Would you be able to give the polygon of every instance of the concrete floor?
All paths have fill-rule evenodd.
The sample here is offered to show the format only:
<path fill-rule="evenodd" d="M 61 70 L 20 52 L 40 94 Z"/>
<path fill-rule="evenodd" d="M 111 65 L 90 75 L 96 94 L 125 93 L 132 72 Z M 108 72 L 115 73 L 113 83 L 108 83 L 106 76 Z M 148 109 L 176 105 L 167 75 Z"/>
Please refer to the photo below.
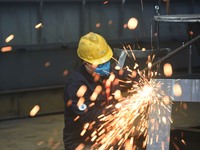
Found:
<path fill-rule="evenodd" d="M 64 117 L 62 113 L 57 114 L 34 117 L 29 117 L 17 119 L 7 120 L 0 121 L 0 150 L 64 150 L 63 142 L 62 137 L 62 132 L 64 125 Z M 172 113 L 175 120 L 175 124 L 176 130 L 173 129 L 171 132 L 170 139 L 171 137 L 172 142 L 169 149 L 172 150 L 177 150 L 173 144 L 175 143 L 180 149 L 189 150 L 200 150 L 200 145 L 199 141 L 200 137 L 200 129 L 199 131 L 200 120 L 199 113 L 200 103 L 188 103 L 188 109 L 181 113 L 188 114 L 187 116 L 177 113 Z M 188 145 L 184 145 L 180 142 L 182 137 Z M 177 128 L 185 130 L 177 130 Z M 196 126 L 199 128 L 192 128 Z M 173 124 L 172 127 L 173 128 Z"/>
<path fill-rule="evenodd" d="M 62 138 L 62 132 L 64 124 L 64 121 L 63 114 L 55 114 L 57 115 L 40 116 L 40 117 L 9 120 L 4 121 L 0 122 L 0 150 L 64 150 L 64 148 Z"/>

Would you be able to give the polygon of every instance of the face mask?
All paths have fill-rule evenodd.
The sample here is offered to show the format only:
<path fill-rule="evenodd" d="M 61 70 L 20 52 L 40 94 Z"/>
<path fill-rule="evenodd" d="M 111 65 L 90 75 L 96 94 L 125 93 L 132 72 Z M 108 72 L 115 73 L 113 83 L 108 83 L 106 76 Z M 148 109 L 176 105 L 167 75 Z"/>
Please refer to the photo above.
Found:
<path fill-rule="evenodd" d="M 110 62 L 109 61 L 103 64 L 98 65 L 95 69 L 95 72 L 101 76 L 108 76 L 110 72 Z"/>

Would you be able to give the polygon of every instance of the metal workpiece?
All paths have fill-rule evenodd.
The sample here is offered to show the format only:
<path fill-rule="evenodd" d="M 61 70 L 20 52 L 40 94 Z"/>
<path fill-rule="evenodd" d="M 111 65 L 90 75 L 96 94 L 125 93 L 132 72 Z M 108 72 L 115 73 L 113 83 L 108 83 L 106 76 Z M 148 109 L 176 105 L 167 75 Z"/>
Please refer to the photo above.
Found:
<path fill-rule="evenodd" d="M 200 88 L 200 80 L 198 79 L 158 79 L 154 80 L 161 83 L 161 89 L 165 92 L 166 96 L 167 96 L 171 97 L 172 103 L 168 105 L 168 110 L 170 111 L 165 111 L 165 110 L 161 105 L 155 104 L 151 105 L 151 109 L 161 110 L 159 114 L 158 111 L 153 111 L 149 114 L 148 135 L 150 137 L 149 142 L 146 149 L 149 150 L 158 150 L 163 149 L 168 150 L 170 146 L 169 147 L 170 132 L 172 128 L 180 129 L 184 129 L 186 130 L 190 127 L 198 126 L 200 124 L 199 117 L 199 109 L 194 109 L 199 107 L 200 105 L 200 92 L 199 94 Z M 181 92 L 180 96 L 175 96 L 174 93 L 174 85 L 178 85 L 176 84 L 180 85 Z M 167 121 L 164 123 L 159 120 L 163 117 L 162 116 L 166 118 L 171 118 L 174 122 Z M 185 105 L 185 107 L 187 106 L 187 108 L 183 108 L 180 107 L 179 102 L 181 105 L 184 101 Z M 154 128 L 155 127 L 155 123 L 157 123 L 159 127 L 159 130 Z M 150 120 L 155 120 L 155 122 L 151 123 L 153 122 Z M 179 107 L 179 111 L 175 111 L 178 109 Z"/>
<path fill-rule="evenodd" d="M 167 96 L 173 97 L 172 101 L 193 102 L 200 102 L 200 79 L 156 79 L 156 82 L 161 82 L 162 87 L 163 91 L 165 91 Z M 174 91 L 173 88 L 175 84 L 176 84 L 180 85 L 181 89 L 181 95 L 179 96 L 174 95 Z"/>

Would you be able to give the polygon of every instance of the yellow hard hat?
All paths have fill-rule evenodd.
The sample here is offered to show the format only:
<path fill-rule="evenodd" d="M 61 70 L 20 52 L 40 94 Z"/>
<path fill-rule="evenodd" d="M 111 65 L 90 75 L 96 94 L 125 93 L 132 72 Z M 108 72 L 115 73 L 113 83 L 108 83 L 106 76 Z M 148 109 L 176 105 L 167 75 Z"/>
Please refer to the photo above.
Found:
<path fill-rule="evenodd" d="M 78 56 L 83 60 L 92 64 L 100 64 L 104 63 L 108 61 L 112 58 L 113 54 L 113 53 L 110 47 L 107 43 L 105 39 L 100 35 L 92 32 L 91 32 L 87 34 L 83 36 L 82 36 L 79 42 L 77 52 Z"/>

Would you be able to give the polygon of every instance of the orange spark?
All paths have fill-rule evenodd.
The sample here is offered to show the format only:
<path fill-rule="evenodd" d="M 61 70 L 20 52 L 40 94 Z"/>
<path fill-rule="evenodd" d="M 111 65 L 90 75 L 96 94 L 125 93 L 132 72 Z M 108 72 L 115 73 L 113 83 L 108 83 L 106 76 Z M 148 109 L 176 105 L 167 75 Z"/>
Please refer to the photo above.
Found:
<path fill-rule="evenodd" d="M 138 23 L 138 20 L 135 18 L 130 18 L 127 24 L 129 29 L 132 30 L 133 30 L 137 27 Z"/>
<path fill-rule="evenodd" d="M 96 28 L 100 28 L 101 24 L 99 23 L 97 23 L 96 26 Z"/>
<path fill-rule="evenodd" d="M 96 73 L 94 75 L 93 73 L 93 78 L 94 82 L 95 82 L 99 81 L 100 77 L 100 75 Z"/>
<path fill-rule="evenodd" d="M 37 23 L 39 24 L 35 25 L 35 28 L 38 29 L 43 27 L 42 23 Z"/>
<path fill-rule="evenodd" d="M 84 104 L 85 99 L 83 98 L 85 97 L 80 97 L 77 103 L 78 108 L 79 107 Z"/>
<path fill-rule="evenodd" d="M 174 84 L 173 89 L 173 91 L 174 95 L 178 97 L 182 95 L 182 91 L 181 87 L 178 83 Z"/>
<path fill-rule="evenodd" d="M 78 145 L 75 150 L 84 150 L 85 145 L 82 143 Z"/>
<path fill-rule="evenodd" d="M 69 73 L 69 71 L 68 70 L 64 70 L 63 72 L 63 76 L 67 76 Z"/>
<path fill-rule="evenodd" d="M 183 103 L 183 109 L 187 110 L 187 108 L 188 108 L 186 103 Z"/>
<path fill-rule="evenodd" d="M 108 2 L 108 0 L 106 1 L 104 1 L 103 4 L 107 4 Z"/>
<path fill-rule="evenodd" d="M 65 105 L 68 107 L 72 105 L 72 100 L 68 100 L 67 104 Z"/>
<path fill-rule="evenodd" d="M 167 97 L 166 94 L 163 98 L 163 100 L 164 104 L 168 105 L 170 103 L 170 99 L 168 95 Z"/>
<path fill-rule="evenodd" d="M 121 92 L 120 90 L 116 90 L 114 93 L 114 98 L 117 100 L 121 98 L 122 97 Z"/>
<path fill-rule="evenodd" d="M 151 69 L 152 65 L 152 63 L 150 62 L 148 62 L 148 68 Z"/>
<path fill-rule="evenodd" d="M 91 96 L 90 99 L 91 101 L 95 101 L 98 95 L 98 93 L 94 91 Z"/>
<path fill-rule="evenodd" d="M 5 52 L 12 51 L 12 46 L 5 46 L 7 47 L 2 47 L 1 50 L 1 52 Z"/>
<path fill-rule="evenodd" d="M 44 67 L 49 67 L 50 66 L 50 62 L 48 60 L 44 65 Z"/>
<path fill-rule="evenodd" d="M 146 48 L 142 48 L 142 51 L 146 51 Z"/>
<path fill-rule="evenodd" d="M 124 24 L 123 27 L 125 29 L 129 26 L 126 24 Z"/>
<path fill-rule="evenodd" d="M 170 63 L 165 63 L 167 64 L 164 64 L 163 68 L 164 72 L 164 74 L 167 78 L 168 77 L 172 76 L 173 72 L 172 67 Z"/>
<path fill-rule="evenodd" d="M 30 116 L 35 116 L 38 112 L 40 110 L 40 106 L 39 105 L 35 105 L 31 111 L 30 112 Z"/>
<path fill-rule="evenodd" d="M 8 36 L 5 40 L 6 43 L 8 43 L 12 40 L 14 39 L 14 35 L 12 34 Z"/>
<path fill-rule="evenodd" d="M 81 116 L 76 116 L 78 117 L 74 118 L 74 121 L 77 121 L 80 117 Z"/>
<path fill-rule="evenodd" d="M 82 97 L 85 93 L 87 89 L 88 88 L 84 85 L 82 85 L 78 90 L 76 94 L 78 98 L 79 97 Z"/>
<path fill-rule="evenodd" d="M 112 73 L 111 73 L 108 79 L 110 82 L 114 81 L 115 77 L 116 76 Z"/>
<path fill-rule="evenodd" d="M 96 104 L 94 103 L 90 103 L 89 106 L 90 107 L 94 106 Z"/>
<path fill-rule="evenodd" d="M 187 145 L 184 139 L 182 139 L 181 142 L 185 145 Z"/>

